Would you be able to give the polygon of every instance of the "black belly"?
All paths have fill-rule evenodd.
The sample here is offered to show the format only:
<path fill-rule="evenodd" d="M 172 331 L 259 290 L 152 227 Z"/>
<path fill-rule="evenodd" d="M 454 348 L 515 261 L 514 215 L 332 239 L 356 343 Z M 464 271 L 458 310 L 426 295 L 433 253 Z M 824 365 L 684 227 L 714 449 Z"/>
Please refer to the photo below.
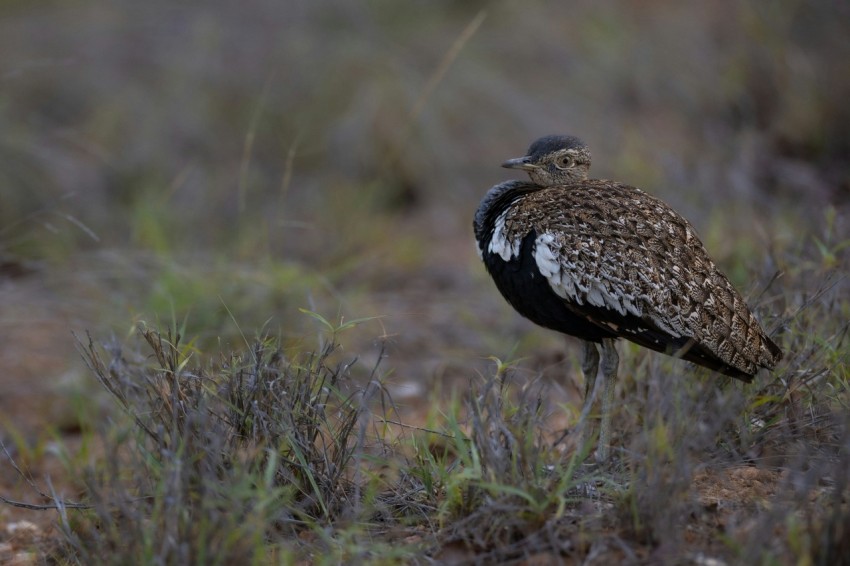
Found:
<path fill-rule="evenodd" d="M 509 303 L 522 315 L 538 325 L 589 341 L 598 342 L 607 337 L 617 337 L 614 333 L 606 331 L 602 328 L 573 313 L 567 306 L 566 301 L 553 292 L 547 280 L 539 271 L 533 256 L 533 251 L 536 234 L 533 230 L 521 241 L 519 256 L 506 263 L 499 255 L 484 251 L 484 262 L 498 289 Z"/>

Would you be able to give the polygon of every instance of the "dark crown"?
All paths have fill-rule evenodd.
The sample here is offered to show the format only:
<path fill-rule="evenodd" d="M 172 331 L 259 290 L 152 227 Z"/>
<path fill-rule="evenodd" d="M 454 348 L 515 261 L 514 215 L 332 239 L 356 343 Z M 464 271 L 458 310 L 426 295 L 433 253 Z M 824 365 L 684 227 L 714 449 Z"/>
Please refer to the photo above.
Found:
<path fill-rule="evenodd" d="M 570 149 L 587 149 L 586 144 L 578 138 L 573 136 L 555 135 L 548 135 L 540 138 L 533 142 L 527 151 L 526 155 L 531 158 L 531 162 L 537 162 L 545 156 L 559 150 Z"/>

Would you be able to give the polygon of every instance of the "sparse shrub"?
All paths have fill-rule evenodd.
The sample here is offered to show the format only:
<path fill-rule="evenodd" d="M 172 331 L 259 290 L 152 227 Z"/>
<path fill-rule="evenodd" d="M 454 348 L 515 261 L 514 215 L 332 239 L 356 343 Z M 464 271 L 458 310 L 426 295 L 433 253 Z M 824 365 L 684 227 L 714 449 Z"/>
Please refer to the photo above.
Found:
<path fill-rule="evenodd" d="M 97 378 L 121 406 L 131 425 L 118 418 L 105 443 L 110 455 L 85 478 L 93 511 L 63 525 L 72 556 L 83 563 L 142 563 L 163 564 L 263 562 L 275 553 L 298 552 L 299 533 L 312 531 L 314 539 L 329 525 L 368 519 L 376 512 L 374 506 L 364 506 L 368 482 L 364 460 L 384 439 L 366 436 L 370 402 L 381 393 L 381 385 L 374 380 L 360 391 L 347 382 L 349 364 L 328 362 L 336 343 L 328 342 L 321 351 L 297 360 L 286 359 L 271 339 L 258 340 L 246 354 L 236 354 L 204 370 L 192 366 L 193 350 L 180 344 L 178 336 L 141 328 L 141 334 L 153 354 L 150 358 L 128 357 L 116 343 L 109 346 L 107 358 L 89 339 L 81 351 Z M 317 540 L 317 549 L 327 541 Z"/>

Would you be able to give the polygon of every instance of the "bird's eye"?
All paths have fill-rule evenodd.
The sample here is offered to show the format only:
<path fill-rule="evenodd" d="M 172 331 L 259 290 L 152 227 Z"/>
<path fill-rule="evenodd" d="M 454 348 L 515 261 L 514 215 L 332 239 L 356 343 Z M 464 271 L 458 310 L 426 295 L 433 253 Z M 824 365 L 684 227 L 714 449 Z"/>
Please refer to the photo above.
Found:
<path fill-rule="evenodd" d="M 573 166 L 575 162 L 573 157 L 569 155 L 565 155 L 557 158 L 555 162 L 556 167 L 560 169 L 565 169 L 569 168 Z"/>

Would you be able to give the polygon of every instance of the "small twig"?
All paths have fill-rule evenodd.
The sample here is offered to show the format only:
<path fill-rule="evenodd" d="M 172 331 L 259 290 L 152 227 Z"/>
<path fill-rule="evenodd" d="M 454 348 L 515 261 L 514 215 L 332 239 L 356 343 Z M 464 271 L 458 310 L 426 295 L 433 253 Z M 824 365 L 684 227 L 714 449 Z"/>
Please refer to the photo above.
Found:
<path fill-rule="evenodd" d="M 47 495 L 40 491 L 35 484 L 32 479 L 19 468 L 6 446 L 4 442 L 0 438 L 0 447 L 12 466 L 18 474 L 20 476 L 36 491 L 43 497 L 47 497 Z"/>
<path fill-rule="evenodd" d="M 75 509 L 92 509 L 91 505 L 86 504 L 66 502 L 59 500 L 59 503 L 47 504 L 34 504 L 16 501 L 12 500 L 0 495 L 0 502 L 4 503 L 13 507 L 31 510 L 37 510 L 41 511 L 46 510 Z"/>
<path fill-rule="evenodd" d="M 468 42 L 474 35 L 483 22 L 486 16 L 486 10 L 481 10 L 472 18 L 452 44 L 428 79 L 414 102 L 408 115 L 400 136 L 399 143 L 394 146 L 384 163 L 383 170 L 389 170 L 395 167 L 400 160 L 414 127 L 430 98 Z"/>
<path fill-rule="evenodd" d="M 760 303 L 763 297 L 774 283 L 783 275 L 783 271 L 777 270 L 761 291 L 757 294 L 754 300 L 756 304 Z"/>
<path fill-rule="evenodd" d="M 406 428 L 428 433 L 437 435 L 454 440 L 457 438 L 453 435 L 430 429 L 422 427 L 411 425 L 406 424 L 401 422 L 388 419 L 381 418 L 380 421 L 384 423 L 389 424 L 400 426 Z"/>
<path fill-rule="evenodd" d="M 825 295 L 832 290 L 848 276 L 842 275 L 830 283 L 828 282 L 824 282 L 824 286 L 819 289 L 813 296 L 802 304 L 796 311 L 782 319 L 768 334 L 772 336 L 780 329 L 784 327 L 793 320 L 799 316 L 802 312 L 816 303 Z"/>
<path fill-rule="evenodd" d="M 86 331 L 88 342 L 87 347 L 73 331 L 71 333 L 75 340 L 77 349 L 86 365 L 93 373 L 98 381 L 109 393 L 115 397 L 124 413 L 131 417 L 139 428 L 145 432 L 156 444 L 161 445 L 163 441 L 160 436 L 145 424 L 133 410 L 127 397 L 123 391 L 107 378 L 111 371 L 106 369 L 95 348 L 92 336 Z M 142 328 L 141 332 L 151 346 L 155 347 L 149 332 Z"/>
<path fill-rule="evenodd" d="M 90 509 L 92 506 L 85 504 L 63 501 L 49 495 L 40 489 L 34 482 L 17 464 L 4 443 L 0 438 L 0 447 L 10 463 L 19 476 L 23 478 L 32 489 L 40 496 L 46 499 L 52 499 L 58 503 L 50 504 L 34 504 L 16 501 L 10 499 L 0 494 L 0 502 L 14 507 L 32 510 L 47 510 L 67 508 L 76 509 Z"/>
<path fill-rule="evenodd" d="M 435 70 L 428 79 L 420 94 L 414 103 L 408 118 L 408 123 L 411 124 L 417 120 L 429 99 L 463 49 L 466 44 L 473 36 L 485 19 L 486 11 L 480 10 L 473 18 L 462 31 L 452 44 Z"/>

